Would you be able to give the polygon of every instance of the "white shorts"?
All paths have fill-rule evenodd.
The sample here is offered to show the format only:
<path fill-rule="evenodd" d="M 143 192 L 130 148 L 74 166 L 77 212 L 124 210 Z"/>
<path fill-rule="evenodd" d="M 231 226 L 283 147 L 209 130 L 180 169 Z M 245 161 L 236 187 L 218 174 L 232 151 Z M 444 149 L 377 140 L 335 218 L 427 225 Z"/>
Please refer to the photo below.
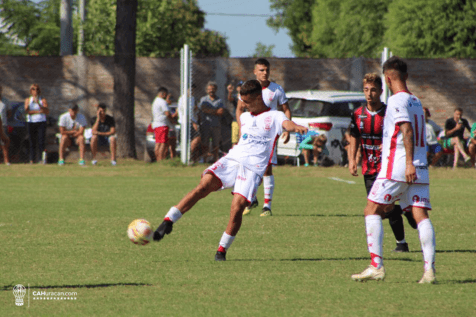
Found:
<path fill-rule="evenodd" d="M 223 157 L 205 170 L 202 175 L 207 173 L 211 173 L 217 177 L 221 181 L 222 185 L 221 190 L 228 188 L 234 187 L 232 193 L 233 194 L 238 194 L 245 198 L 250 203 L 256 195 L 257 190 L 262 180 L 259 175 L 244 167 L 239 163 L 233 160 Z"/>
<path fill-rule="evenodd" d="M 409 211 L 410 207 L 412 206 L 421 208 L 431 210 L 429 187 L 429 184 L 415 184 L 409 185 L 403 182 L 398 182 L 386 179 L 377 179 L 373 185 L 368 196 L 368 200 L 381 205 L 389 205 L 400 199 L 400 205 L 403 211 Z"/>

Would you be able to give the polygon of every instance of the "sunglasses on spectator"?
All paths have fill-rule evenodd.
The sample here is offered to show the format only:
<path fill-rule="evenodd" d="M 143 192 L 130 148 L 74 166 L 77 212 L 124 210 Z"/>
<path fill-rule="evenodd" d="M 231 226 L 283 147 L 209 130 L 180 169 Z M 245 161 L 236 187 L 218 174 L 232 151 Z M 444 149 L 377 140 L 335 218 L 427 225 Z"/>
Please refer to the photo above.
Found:
<path fill-rule="evenodd" d="M 29 90 L 33 91 L 37 91 L 37 89 L 36 88 L 32 88 Z"/>

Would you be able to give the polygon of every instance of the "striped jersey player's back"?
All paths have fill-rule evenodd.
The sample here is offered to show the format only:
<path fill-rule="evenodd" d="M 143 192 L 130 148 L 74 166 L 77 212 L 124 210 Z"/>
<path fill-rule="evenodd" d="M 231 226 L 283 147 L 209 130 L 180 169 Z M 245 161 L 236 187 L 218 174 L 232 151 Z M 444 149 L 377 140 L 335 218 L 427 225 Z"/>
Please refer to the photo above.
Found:
<path fill-rule="evenodd" d="M 383 124 L 386 111 L 386 107 L 385 103 L 381 109 L 375 112 L 369 111 L 365 105 L 358 108 L 353 112 L 351 120 L 351 135 L 361 139 L 362 155 L 362 171 L 363 175 L 375 175 L 380 171 L 382 158 L 381 155 L 381 148 L 383 133 Z"/>

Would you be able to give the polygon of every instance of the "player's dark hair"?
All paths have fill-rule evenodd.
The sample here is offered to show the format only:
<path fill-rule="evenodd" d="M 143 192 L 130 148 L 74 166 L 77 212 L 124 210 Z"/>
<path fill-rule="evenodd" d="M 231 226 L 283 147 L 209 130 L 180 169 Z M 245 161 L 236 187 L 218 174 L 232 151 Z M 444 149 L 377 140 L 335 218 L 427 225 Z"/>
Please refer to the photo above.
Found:
<path fill-rule="evenodd" d="M 394 56 L 390 58 L 383 64 L 383 73 L 390 70 L 394 70 L 398 72 L 400 76 L 400 79 L 404 80 L 404 77 L 407 73 L 407 66 L 406 62 L 402 60 L 402 59 L 396 56 Z"/>
<path fill-rule="evenodd" d="M 75 112 L 79 110 L 79 106 L 76 104 L 73 105 L 72 103 L 69 108 L 74 111 L 75 111 Z"/>
<path fill-rule="evenodd" d="M 462 113 L 463 113 L 463 109 L 460 107 L 456 107 L 458 108 L 455 108 L 454 112 L 458 111 Z"/>
<path fill-rule="evenodd" d="M 101 102 L 98 106 L 98 108 L 103 108 L 101 109 L 106 110 L 107 107 L 106 104 L 102 103 Z"/>
<path fill-rule="evenodd" d="M 255 66 L 258 65 L 263 65 L 269 68 L 270 66 L 270 64 L 268 60 L 264 58 L 260 58 L 255 61 Z"/>
<path fill-rule="evenodd" d="M 378 74 L 374 73 L 368 73 L 364 76 L 363 83 L 364 85 L 368 83 L 375 84 L 380 90 L 382 87 L 382 80 L 380 76 Z"/>
<path fill-rule="evenodd" d="M 157 92 L 157 94 L 163 93 L 168 94 L 168 89 L 164 87 L 160 87 Z"/>
<path fill-rule="evenodd" d="M 248 80 L 241 86 L 240 95 L 244 96 L 245 95 L 251 95 L 253 96 L 262 94 L 262 87 L 259 81 L 257 80 Z"/>

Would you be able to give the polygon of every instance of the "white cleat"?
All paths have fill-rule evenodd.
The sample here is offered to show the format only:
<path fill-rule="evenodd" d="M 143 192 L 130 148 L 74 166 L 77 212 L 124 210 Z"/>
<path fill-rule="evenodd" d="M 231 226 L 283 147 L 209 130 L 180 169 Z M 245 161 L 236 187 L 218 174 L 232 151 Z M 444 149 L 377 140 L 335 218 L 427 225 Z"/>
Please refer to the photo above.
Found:
<path fill-rule="evenodd" d="M 383 281 L 385 278 L 385 270 L 383 266 L 379 269 L 375 268 L 375 267 L 371 265 L 361 273 L 352 275 L 351 278 L 355 281 L 359 281 L 363 282 L 368 280 L 372 280 Z"/>
<path fill-rule="evenodd" d="M 430 269 L 426 271 L 425 271 L 422 278 L 421 279 L 418 283 L 423 284 L 435 284 L 436 282 L 435 271 L 434 269 Z"/>

